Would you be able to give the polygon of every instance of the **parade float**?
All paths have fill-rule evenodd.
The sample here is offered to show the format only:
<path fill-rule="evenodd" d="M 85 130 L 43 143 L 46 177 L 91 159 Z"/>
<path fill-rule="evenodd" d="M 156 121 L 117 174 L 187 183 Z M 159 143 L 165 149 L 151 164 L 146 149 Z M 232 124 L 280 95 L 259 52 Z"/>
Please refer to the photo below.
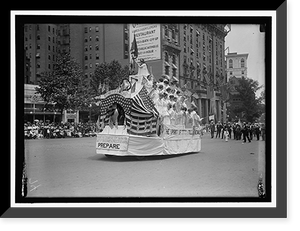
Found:
<path fill-rule="evenodd" d="M 97 124 L 99 129 L 96 140 L 96 153 L 108 156 L 131 156 L 142 157 L 147 156 L 170 155 L 183 154 L 197 152 L 201 151 L 201 130 L 197 125 L 186 126 L 182 122 L 178 124 L 165 120 L 162 112 L 155 103 L 151 95 L 155 89 L 153 87 L 152 80 L 149 82 L 149 76 L 154 77 L 143 72 L 141 65 L 138 75 L 130 75 L 128 79 L 124 79 L 121 85 L 117 89 L 106 92 L 106 93 L 96 97 L 96 103 L 99 107 L 99 114 Z"/>

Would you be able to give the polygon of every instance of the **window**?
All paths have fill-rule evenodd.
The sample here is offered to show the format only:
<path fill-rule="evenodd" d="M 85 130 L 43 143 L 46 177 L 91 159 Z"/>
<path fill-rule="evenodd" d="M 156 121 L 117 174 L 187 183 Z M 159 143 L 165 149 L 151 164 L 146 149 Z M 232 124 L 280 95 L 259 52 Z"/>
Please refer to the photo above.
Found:
<path fill-rule="evenodd" d="M 85 33 L 88 33 L 88 28 L 86 26 L 84 29 Z"/>
<path fill-rule="evenodd" d="M 99 36 L 96 36 L 96 41 L 99 41 Z"/>
<path fill-rule="evenodd" d="M 95 28 L 96 33 L 97 32 L 99 32 L 99 27 L 97 25 Z"/>
<path fill-rule="evenodd" d="M 99 48 L 99 46 L 100 45 L 96 44 L 95 48 L 98 52 Z"/>
<path fill-rule="evenodd" d="M 165 66 L 165 74 L 168 75 L 169 75 L 169 69 L 170 67 L 166 65 Z"/>
<path fill-rule="evenodd" d="M 175 76 L 176 78 L 177 74 L 177 69 L 175 68 L 173 68 L 173 76 Z"/>
<path fill-rule="evenodd" d="M 168 26 L 165 26 L 164 31 L 165 37 L 169 37 L 169 35 Z"/>
<path fill-rule="evenodd" d="M 84 40 L 86 42 L 88 42 L 88 38 L 86 36 Z"/>
<path fill-rule="evenodd" d="M 90 53 L 89 58 L 92 59 L 92 54 L 91 55 Z"/>
<path fill-rule="evenodd" d="M 233 60 L 231 59 L 229 59 L 229 68 L 233 68 Z"/>
<path fill-rule="evenodd" d="M 169 57 L 167 52 L 165 52 L 165 62 L 169 62 Z"/>
<path fill-rule="evenodd" d="M 91 46 L 90 44 L 89 49 L 92 50 L 92 45 Z"/>
<path fill-rule="evenodd" d="M 175 64 L 176 64 L 176 55 L 174 53 L 172 56 L 172 63 Z"/>
<path fill-rule="evenodd" d="M 92 27 L 89 27 L 89 32 L 93 31 L 92 30 Z"/>
<path fill-rule="evenodd" d="M 52 31 L 51 30 L 50 26 L 48 24 L 48 32 Z"/>
<path fill-rule="evenodd" d="M 99 54 L 97 52 L 96 56 L 96 60 L 99 60 Z"/>
<path fill-rule="evenodd" d="M 241 62 L 241 66 L 242 68 L 245 67 L 245 61 L 242 57 Z"/>
<path fill-rule="evenodd" d="M 175 39 L 175 29 L 172 29 L 172 39 L 176 40 Z"/>
<path fill-rule="evenodd" d="M 89 41 L 92 41 L 92 36 L 89 36 Z"/>
<path fill-rule="evenodd" d="M 88 56 L 86 54 L 85 56 L 85 60 L 88 60 Z"/>
<path fill-rule="evenodd" d="M 92 63 L 91 62 L 89 66 L 90 66 L 91 69 L 92 67 Z"/>

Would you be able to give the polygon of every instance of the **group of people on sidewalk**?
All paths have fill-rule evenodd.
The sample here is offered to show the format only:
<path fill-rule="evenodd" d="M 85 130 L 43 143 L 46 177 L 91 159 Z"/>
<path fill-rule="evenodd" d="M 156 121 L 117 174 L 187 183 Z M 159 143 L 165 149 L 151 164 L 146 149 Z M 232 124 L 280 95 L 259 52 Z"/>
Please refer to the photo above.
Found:
<path fill-rule="evenodd" d="M 222 123 L 219 121 L 216 125 L 212 120 L 209 127 L 210 128 L 211 138 L 219 138 L 224 139 L 224 137 L 227 142 L 229 138 L 230 139 L 239 140 L 243 139 L 243 143 L 250 142 L 256 137 L 256 140 L 259 141 L 260 139 L 265 140 L 265 124 L 263 123 L 248 123 L 244 122 L 244 123 L 239 122 L 229 123 L 231 122 L 226 123 Z M 215 133 L 216 131 L 216 135 L 215 137 Z M 233 136 L 232 138 L 232 134 L 233 132 Z"/>
<path fill-rule="evenodd" d="M 90 122 L 84 123 L 73 123 L 68 122 L 64 123 L 55 123 L 53 122 L 51 123 L 39 121 L 34 121 L 33 123 L 29 122 L 25 122 L 24 125 L 24 139 L 40 139 L 47 138 L 45 139 L 54 138 L 79 137 L 89 137 L 96 136 L 96 128 L 95 123 Z"/>

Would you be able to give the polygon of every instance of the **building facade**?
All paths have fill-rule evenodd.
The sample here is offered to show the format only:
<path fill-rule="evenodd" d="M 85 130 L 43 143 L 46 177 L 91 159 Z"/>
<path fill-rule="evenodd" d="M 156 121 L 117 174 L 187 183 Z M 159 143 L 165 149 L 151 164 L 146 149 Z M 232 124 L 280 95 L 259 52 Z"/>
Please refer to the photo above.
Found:
<path fill-rule="evenodd" d="M 226 116 L 223 110 L 224 106 L 220 98 L 220 85 L 224 84 L 226 74 L 225 69 L 226 68 L 224 46 L 225 48 L 225 37 L 227 34 L 227 30 L 225 30 L 225 24 L 180 24 L 180 42 L 181 46 L 180 59 L 180 87 L 186 85 L 189 90 L 196 93 L 197 97 L 193 99 L 198 107 L 198 113 L 207 123 L 209 120 L 209 115 L 215 115 L 216 120 L 225 120 Z M 213 98 L 211 100 L 207 95 L 207 88 L 210 81 L 216 86 Z M 208 76 L 210 80 L 207 79 Z"/>
<path fill-rule="evenodd" d="M 247 53 L 243 54 L 239 54 L 236 52 L 232 53 L 228 53 L 225 57 L 226 57 L 226 71 L 228 79 L 234 76 L 238 78 L 245 77 L 247 77 L 247 63 L 248 55 Z"/>
<path fill-rule="evenodd" d="M 179 81 L 179 87 L 187 86 L 185 87 L 193 93 L 193 100 L 198 107 L 198 113 L 207 123 L 209 115 L 215 115 L 216 120 L 223 120 L 224 115 L 223 110 L 223 106 L 220 96 L 220 85 L 226 81 L 226 66 L 224 50 L 225 44 L 225 36 L 229 33 L 225 29 L 226 24 L 157 24 L 159 29 L 159 42 L 160 54 L 159 59 L 156 59 L 147 61 L 147 65 L 157 80 L 164 75 L 171 77 L 176 77 Z M 79 63 L 87 77 L 91 77 L 99 64 L 105 62 L 110 62 L 116 59 L 122 66 L 129 65 L 129 54 L 131 46 L 129 24 L 27 24 L 24 28 L 24 35 L 25 57 L 28 70 L 24 82 L 28 84 L 37 84 L 42 72 L 53 70 L 53 66 L 56 60 L 57 53 L 64 52 L 70 52 L 71 56 Z M 212 98 L 207 97 L 207 89 L 209 81 L 214 87 L 214 94 Z"/>
<path fill-rule="evenodd" d="M 56 55 L 58 51 L 58 30 L 59 26 L 55 24 L 26 24 L 24 27 L 24 41 L 25 57 L 28 61 L 30 68 L 27 74 L 30 73 L 29 77 L 25 75 L 25 80 L 24 80 L 26 84 L 36 84 L 41 76 L 42 72 L 52 71 L 54 65 L 56 61 Z"/>

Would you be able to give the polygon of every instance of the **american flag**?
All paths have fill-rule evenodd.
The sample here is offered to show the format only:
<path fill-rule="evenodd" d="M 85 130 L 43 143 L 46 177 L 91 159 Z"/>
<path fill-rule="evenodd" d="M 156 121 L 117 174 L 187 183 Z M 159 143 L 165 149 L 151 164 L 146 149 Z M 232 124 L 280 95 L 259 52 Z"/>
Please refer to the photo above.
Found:
<path fill-rule="evenodd" d="M 134 116 L 143 116 L 149 117 L 153 116 L 158 117 L 158 113 L 159 114 L 155 107 L 153 102 L 148 94 L 148 92 L 144 86 L 143 86 L 139 93 L 135 95 L 132 99 L 132 103 L 131 114 Z"/>
<path fill-rule="evenodd" d="M 120 95 L 116 94 L 112 94 L 105 98 L 100 101 L 100 114 L 98 118 L 97 123 L 98 128 L 102 128 L 102 129 L 109 123 L 109 119 L 112 115 L 113 114 L 113 110 L 111 106 L 114 104 L 112 103 L 118 103 L 123 109 L 126 115 L 129 114 L 130 114 L 131 103 L 131 99 L 130 98 L 126 98 Z"/>
<path fill-rule="evenodd" d="M 157 118 L 159 114 L 156 108 L 155 107 L 153 102 L 148 94 L 148 92 L 144 86 L 143 87 L 139 93 L 135 95 L 132 99 L 132 103 L 131 112 L 130 116 L 126 114 L 126 126 L 129 128 L 128 131 L 130 134 L 141 135 L 146 135 L 156 133 Z"/>
<path fill-rule="evenodd" d="M 156 133 L 157 118 L 159 114 L 152 101 L 145 87 L 143 87 L 138 94 L 137 94 L 132 98 L 126 98 L 120 95 L 116 94 L 110 95 L 104 99 L 101 100 L 100 109 L 100 114 L 97 123 L 98 127 L 103 129 L 105 125 L 109 124 L 109 119 L 112 115 L 113 111 L 111 107 L 113 103 L 118 103 L 123 109 L 125 113 L 126 120 L 126 124 L 128 133 L 138 135 L 147 135 L 150 133 Z"/>

